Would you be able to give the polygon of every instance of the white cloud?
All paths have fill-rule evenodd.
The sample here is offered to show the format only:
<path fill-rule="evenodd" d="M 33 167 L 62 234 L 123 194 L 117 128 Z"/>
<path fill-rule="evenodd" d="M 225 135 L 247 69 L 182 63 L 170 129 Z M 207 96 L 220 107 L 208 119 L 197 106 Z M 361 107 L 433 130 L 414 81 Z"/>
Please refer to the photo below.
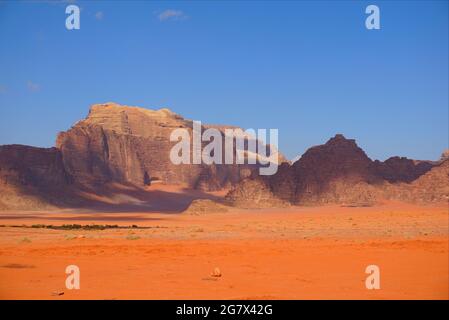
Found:
<path fill-rule="evenodd" d="M 39 84 L 35 83 L 31 82 L 33 81 L 28 81 L 27 84 L 27 89 L 31 92 L 36 92 L 40 91 L 41 87 Z"/>
<path fill-rule="evenodd" d="M 175 20 L 182 20 L 187 18 L 188 17 L 183 11 L 179 10 L 168 9 L 158 14 L 158 18 L 160 21 Z"/>
<path fill-rule="evenodd" d="M 95 18 L 98 20 L 102 20 L 104 17 L 104 13 L 101 11 L 99 11 L 95 13 Z"/>
<path fill-rule="evenodd" d="M 53 5 L 65 5 L 74 4 L 78 1 L 76 0 L 35 0 L 32 2 L 37 3 L 43 3 Z"/>

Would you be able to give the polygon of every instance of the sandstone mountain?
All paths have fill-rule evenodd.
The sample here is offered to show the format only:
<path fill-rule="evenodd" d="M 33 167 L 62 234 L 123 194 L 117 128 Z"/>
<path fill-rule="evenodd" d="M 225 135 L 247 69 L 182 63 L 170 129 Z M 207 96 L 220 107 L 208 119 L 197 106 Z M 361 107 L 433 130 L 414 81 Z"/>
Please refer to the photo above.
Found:
<path fill-rule="evenodd" d="M 448 203 L 449 199 L 449 158 L 436 165 L 430 170 L 415 180 L 411 183 L 403 183 L 391 185 L 386 189 L 384 191 L 385 198 L 417 203 L 423 203 L 444 202 Z"/>
<path fill-rule="evenodd" d="M 150 184 L 151 179 L 160 179 L 167 182 L 181 182 L 188 181 L 199 174 L 201 168 L 195 166 L 184 172 L 182 167 L 171 166 L 168 156 L 170 148 L 169 137 L 171 130 L 175 128 L 187 128 L 189 124 L 181 117 L 164 108 L 156 111 L 133 107 L 129 107 L 112 104 L 92 105 L 86 119 L 77 122 L 72 128 L 59 134 L 56 141 L 56 147 L 62 152 L 64 166 L 74 179 L 75 183 L 83 185 L 97 185 L 112 181 L 123 182 L 131 182 L 139 185 Z"/>
<path fill-rule="evenodd" d="M 379 183 L 380 179 L 371 171 L 371 161 L 362 149 L 358 147 L 354 140 L 350 139 L 346 139 L 343 135 L 338 134 L 323 145 L 310 148 L 305 153 L 293 166 L 292 170 L 296 179 L 296 187 L 295 192 L 291 200 L 295 203 L 319 203 L 336 202 L 355 201 L 354 197 L 364 197 L 359 201 L 370 200 L 365 198 L 365 195 L 358 190 L 350 193 L 344 190 L 348 187 L 355 187 L 359 189 L 361 185 Z"/>
<path fill-rule="evenodd" d="M 138 185 L 148 185 L 153 180 L 159 180 L 165 183 L 175 184 L 185 184 L 190 187 L 208 190 L 217 190 L 234 184 L 241 180 L 242 169 L 255 170 L 255 165 L 216 164 L 210 165 L 199 164 L 183 165 L 175 165 L 169 160 L 170 150 L 177 142 L 170 142 L 170 135 L 173 130 L 179 128 L 184 128 L 189 131 L 192 137 L 192 121 L 183 118 L 167 109 L 151 110 L 135 107 L 123 106 L 111 103 L 92 106 L 86 119 L 78 122 L 69 130 L 58 135 L 56 146 L 62 152 L 64 166 L 75 182 L 84 185 L 94 185 L 113 181 L 121 183 L 129 182 Z M 214 127 L 223 133 L 228 126 L 217 126 L 207 125 L 203 129 Z"/>
<path fill-rule="evenodd" d="M 59 134 L 56 140 L 56 148 L 37 148 L 17 145 L 0 147 L 0 183 L 3 193 L 0 197 L 0 208 L 37 209 L 55 205 L 72 206 L 84 202 L 82 192 L 106 193 L 107 186 L 114 183 L 133 185 L 140 188 L 156 181 L 168 184 L 182 184 L 189 188 L 200 189 L 208 191 L 228 188 L 257 171 L 259 165 L 247 164 L 184 164 L 176 165 L 171 162 L 169 157 L 170 151 L 177 142 L 170 141 L 170 135 L 174 129 L 183 128 L 187 130 L 192 138 L 193 122 L 167 109 L 152 110 L 136 107 L 125 106 L 113 103 L 92 105 L 86 118 L 78 122 L 68 130 Z M 216 128 L 224 138 L 224 130 L 238 128 L 229 126 L 203 125 L 201 129 Z M 285 159 L 279 153 L 279 159 Z"/>
<path fill-rule="evenodd" d="M 170 134 L 174 129 L 185 128 L 192 137 L 193 122 L 167 109 L 153 110 L 108 103 L 92 106 L 87 117 L 58 135 L 55 148 L 39 148 L 17 145 L 0 146 L 0 210 L 13 209 L 21 210 L 89 206 L 94 198 L 116 206 L 115 198 L 126 199 L 134 197 L 132 202 L 152 207 L 143 188 L 155 182 L 182 185 L 188 188 L 210 191 L 232 188 L 225 200 L 227 204 L 246 208 L 263 207 L 282 207 L 292 205 L 310 205 L 336 203 L 347 205 L 370 205 L 383 199 L 419 202 L 431 202 L 448 201 L 448 161 L 445 153 L 439 162 L 419 161 L 394 156 L 383 162 L 371 160 L 355 141 L 338 134 L 322 145 L 311 147 L 292 165 L 274 148 L 267 146 L 271 153 L 277 154 L 279 166 L 277 173 L 271 176 L 259 176 L 258 164 L 190 164 L 174 165 L 168 157 L 175 142 L 170 141 Z M 216 125 L 203 125 L 201 129 L 216 128 L 224 139 L 226 129 L 237 127 Z M 260 157 L 250 152 L 244 152 L 245 159 Z M 119 190 L 128 194 L 117 195 L 117 185 Z M 205 206 L 202 201 L 194 206 Z M 245 144 L 251 143 L 247 138 Z"/>
<path fill-rule="evenodd" d="M 372 161 L 356 143 L 354 139 L 346 139 L 342 134 L 338 134 L 323 145 L 316 146 L 307 150 L 302 157 L 291 165 L 283 163 L 275 175 L 261 179 L 254 179 L 251 184 L 245 181 L 239 184 L 230 192 L 232 203 L 237 206 L 254 205 L 253 193 L 257 192 L 259 198 L 276 199 L 269 201 L 265 201 L 263 206 L 279 206 L 278 199 L 297 205 L 337 204 L 361 206 L 371 205 L 384 199 L 393 199 L 424 202 L 433 201 L 444 201 L 449 194 L 448 189 L 448 181 L 444 171 L 447 166 L 443 163 L 438 165 L 425 161 L 416 161 L 405 158 L 393 157 L 384 162 Z M 254 191 L 246 190 L 250 187 Z M 422 196 L 423 191 L 427 196 Z"/>

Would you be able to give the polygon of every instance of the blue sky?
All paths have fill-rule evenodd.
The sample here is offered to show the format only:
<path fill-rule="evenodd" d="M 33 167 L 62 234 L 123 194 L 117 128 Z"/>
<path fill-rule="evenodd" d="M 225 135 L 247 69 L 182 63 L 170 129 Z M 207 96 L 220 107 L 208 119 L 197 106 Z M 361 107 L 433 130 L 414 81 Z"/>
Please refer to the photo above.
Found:
<path fill-rule="evenodd" d="M 448 144 L 448 1 L 369 1 L 326 2 L 286 1 L 160 1 L 74 1 L 81 9 L 81 29 L 69 31 L 65 28 L 65 3 L 48 1 L 22 2 L 0 0 L 0 144 L 18 143 L 39 146 L 53 146 L 57 132 L 67 129 L 78 120 L 85 117 L 91 104 L 111 101 L 150 108 L 168 107 L 187 118 L 209 123 L 238 125 L 247 128 L 278 128 L 280 150 L 290 158 L 302 153 L 310 146 L 323 143 L 337 132 L 355 139 L 372 159 L 383 159 L 396 155 L 419 159 L 437 159 Z M 381 14 L 381 30 L 365 29 L 365 7 L 370 4 L 379 5 Z"/>

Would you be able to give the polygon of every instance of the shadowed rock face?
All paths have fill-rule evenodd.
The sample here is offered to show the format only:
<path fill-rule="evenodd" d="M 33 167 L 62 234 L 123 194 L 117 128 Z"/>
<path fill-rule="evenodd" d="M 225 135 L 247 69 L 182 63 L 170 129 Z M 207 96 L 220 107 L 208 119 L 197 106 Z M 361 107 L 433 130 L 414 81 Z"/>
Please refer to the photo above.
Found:
<path fill-rule="evenodd" d="M 430 170 L 433 166 L 433 164 L 429 162 L 421 161 L 416 161 L 403 157 L 392 157 L 383 162 L 376 160 L 373 164 L 373 169 L 376 174 L 387 181 L 392 183 L 399 182 L 411 182 Z"/>
<path fill-rule="evenodd" d="M 269 178 L 266 179 L 266 183 L 269 185 L 272 192 L 276 197 L 285 201 L 291 201 L 295 198 L 297 187 L 298 179 L 294 169 L 291 165 L 287 163 L 283 163 L 278 169 L 277 173 Z"/>
<path fill-rule="evenodd" d="M 342 134 L 338 134 L 323 145 L 316 146 L 307 150 L 301 158 L 292 165 L 286 163 L 282 164 L 276 174 L 261 180 L 254 179 L 254 183 L 241 182 L 231 191 L 229 199 L 238 206 L 254 203 L 254 193 L 260 198 L 270 199 L 271 206 L 278 206 L 273 197 L 295 204 L 304 205 L 328 204 L 332 203 L 361 206 L 373 204 L 382 199 L 392 199 L 423 202 L 434 201 L 443 201 L 449 195 L 447 179 L 441 178 L 447 165 L 442 164 L 432 169 L 434 165 L 430 162 L 416 161 L 405 158 L 393 157 L 384 162 L 372 161 L 356 143 L 354 139 L 346 139 Z M 427 195 L 420 196 L 419 190 Z M 432 180 L 434 176 L 440 177 Z M 242 190 L 250 188 L 254 190 Z"/>
<path fill-rule="evenodd" d="M 24 209 L 26 210 L 44 208 L 48 208 L 63 201 L 64 194 L 72 183 L 72 178 L 66 171 L 63 165 L 61 152 L 55 148 L 38 148 L 20 145 L 7 145 L 5 146 L 0 146 L 0 209 Z"/>
<path fill-rule="evenodd" d="M 19 145 L 8 145 L 4 146 L 0 146 L 0 182 L 2 185 L 17 186 L 27 186 L 42 187 L 48 189 L 64 187 L 70 184 L 72 180 L 71 176 L 67 173 L 63 165 L 61 152 L 56 148 L 41 148 Z"/>
<path fill-rule="evenodd" d="M 412 182 L 410 183 L 401 183 L 387 186 L 389 187 L 383 191 L 386 198 L 403 201 L 421 203 L 444 202 L 448 203 L 449 199 L 449 158 L 448 160 L 444 160 L 436 165 L 424 174 Z"/>
<path fill-rule="evenodd" d="M 307 150 L 305 154 L 292 166 L 292 170 L 296 178 L 296 189 L 292 201 L 295 203 L 314 203 L 343 202 L 349 196 L 345 190 L 345 186 L 352 186 L 366 183 L 371 184 L 381 181 L 371 170 L 371 161 L 362 149 L 357 146 L 355 140 L 347 139 L 342 134 L 338 134 L 323 145 L 313 147 Z"/>
<path fill-rule="evenodd" d="M 285 164 L 279 168 L 278 173 L 268 179 L 271 191 L 277 197 L 295 204 L 354 203 L 364 204 L 373 202 L 374 194 L 372 185 L 381 183 L 382 179 L 375 174 L 372 169 L 372 162 L 361 148 L 351 139 L 347 139 L 342 135 L 338 134 L 323 145 L 316 146 L 308 149 L 300 159 L 290 166 Z"/>

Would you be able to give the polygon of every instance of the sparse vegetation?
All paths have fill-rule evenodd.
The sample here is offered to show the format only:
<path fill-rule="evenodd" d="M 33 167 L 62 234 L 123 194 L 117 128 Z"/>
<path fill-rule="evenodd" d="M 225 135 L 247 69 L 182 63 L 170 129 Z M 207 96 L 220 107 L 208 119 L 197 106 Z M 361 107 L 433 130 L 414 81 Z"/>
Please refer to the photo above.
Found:
<path fill-rule="evenodd" d="M 121 228 L 117 225 L 99 225 L 93 224 L 89 225 L 71 224 L 65 224 L 60 226 L 46 225 L 33 225 L 30 227 L 35 228 L 44 228 L 58 230 L 97 230 L 114 229 Z"/>
<path fill-rule="evenodd" d="M 59 230 L 84 230 L 88 231 L 93 230 L 119 229 L 142 229 L 163 228 L 167 227 L 155 226 L 143 227 L 136 225 L 127 226 L 111 225 L 105 225 L 91 224 L 87 225 L 73 224 L 66 224 L 58 226 L 53 225 L 37 224 L 30 225 L 32 226 L 26 225 L 0 225 L 0 227 L 24 228 L 48 229 Z"/>
<path fill-rule="evenodd" d="M 33 268 L 36 266 L 32 265 L 25 264 L 13 263 L 9 263 L 11 264 L 6 264 L 1 266 L 1 267 L 6 268 L 16 269 Z"/>

